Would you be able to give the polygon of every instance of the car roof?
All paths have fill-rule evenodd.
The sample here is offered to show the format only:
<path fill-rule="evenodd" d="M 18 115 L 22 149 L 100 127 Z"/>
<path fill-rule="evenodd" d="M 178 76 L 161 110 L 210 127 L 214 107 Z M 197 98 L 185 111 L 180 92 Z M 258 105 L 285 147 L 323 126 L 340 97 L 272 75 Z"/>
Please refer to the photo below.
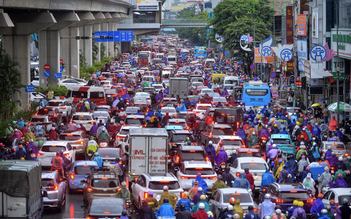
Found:
<path fill-rule="evenodd" d="M 145 118 L 144 115 L 127 115 L 126 118 L 136 118 L 140 119 L 141 117 L 141 119 Z"/>
<path fill-rule="evenodd" d="M 164 97 L 163 100 L 167 100 L 165 99 L 170 100 L 168 99 L 174 100 L 178 100 L 176 98 L 168 97 Z"/>
<path fill-rule="evenodd" d="M 49 116 L 47 115 L 33 115 L 32 118 L 46 118 Z"/>
<path fill-rule="evenodd" d="M 259 157 L 239 157 L 237 158 L 239 163 L 250 163 L 248 162 L 257 163 L 266 163 L 266 162 L 263 158 Z"/>
<path fill-rule="evenodd" d="M 161 181 L 165 180 L 170 181 L 177 181 L 177 179 L 173 174 L 169 173 L 142 173 L 150 179 L 150 181 Z"/>
<path fill-rule="evenodd" d="M 63 141 L 61 140 L 59 141 L 48 141 L 44 142 L 43 146 L 49 146 L 53 145 L 60 146 L 65 146 L 69 143 L 67 141 Z"/>
<path fill-rule="evenodd" d="M 214 129 L 215 128 L 219 128 L 223 127 L 227 128 L 231 128 L 232 127 L 226 124 L 213 124 Z"/>
<path fill-rule="evenodd" d="M 92 115 L 92 113 L 88 112 L 77 112 L 72 115 Z"/>
<path fill-rule="evenodd" d="M 258 152 L 259 154 L 259 149 L 251 148 L 239 148 L 237 149 L 236 149 L 238 153 L 243 152 L 250 152 L 248 151 L 254 152 Z"/>
<path fill-rule="evenodd" d="M 351 188 L 331 188 L 327 191 L 332 191 L 338 194 L 339 195 L 343 195 L 345 194 L 350 195 L 351 193 Z"/>
<path fill-rule="evenodd" d="M 241 188 L 221 188 L 217 190 L 221 191 L 223 194 L 236 193 L 240 193 L 247 194 L 249 193 L 247 189 Z"/>
<path fill-rule="evenodd" d="M 182 145 L 180 148 L 181 151 L 188 151 L 192 150 L 199 151 L 204 151 L 204 150 L 203 146 L 191 145 Z"/>
<path fill-rule="evenodd" d="M 71 134 L 76 135 L 80 135 L 84 132 L 82 131 L 72 131 L 74 132 L 70 131 L 67 130 L 59 134 L 62 135 L 66 135 Z"/>
<path fill-rule="evenodd" d="M 162 107 L 161 110 L 162 112 L 162 109 L 174 109 L 175 111 L 175 107 Z"/>
<path fill-rule="evenodd" d="M 93 204 L 100 205 L 104 205 L 108 203 L 108 204 L 119 205 L 121 204 L 124 205 L 124 200 L 120 198 L 96 198 L 92 199 L 91 205 L 95 205 Z"/>
<path fill-rule="evenodd" d="M 237 140 L 241 140 L 243 139 L 239 136 L 231 136 L 225 135 L 227 136 L 219 136 L 220 140 L 225 139 L 232 139 Z"/>
<path fill-rule="evenodd" d="M 188 130 L 183 130 L 183 127 L 182 126 L 178 126 L 182 128 L 178 130 L 173 130 L 172 133 L 175 134 L 191 134 L 193 133 Z"/>
<path fill-rule="evenodd" d="M 186 120 L 185 119 L 175 118 L 173 119 L 169 119 L 168 122 L 178 122 L 176 121 L 181 122 L 186 122 Z"/>
<path fill-rule="evenodd" d="M 199 167 L 212 168 L 212 166 L 211 162 L 205 161 L 184 161 L 183 164 L 185 168 L 192 168 Z"/>
<path fill-rule="evenodd" d="M 98 166 L 97 162 L 96 161 L 92 161 L 84 160 L 82 161 L 75 161 L 73 165 L 76 166 L 81 166 L 85 165 L 94 166 Z"/>
<path fill-rule="evenodd" d="M 289 138 L 291 137 L 287 134 L 272 134 L 271 136 L 271 140 L 273 138 Z"/>
<path fill-rule="evenodd" d="M 97 108 L 111 108 L 111 106 L 107 105 L 98 105 L 94 108 L 96 109 Z"/>
<path fill-rule="evenodd" d="M 55 171 L 43 171 L 41 175 L 42 180 L 43 178 L 46 179 L 55 179 L 55 176 L 57 176 L 57 172 Z"/>
<path fill-rule="evenodd" d="M 303 185 L 299 183 L 286 184 L 282 184 L 274 183 L 272 184 L 274 185 L 281 191 L 289 191 L 294 190 L 303 191 L 307 191 Z"/>

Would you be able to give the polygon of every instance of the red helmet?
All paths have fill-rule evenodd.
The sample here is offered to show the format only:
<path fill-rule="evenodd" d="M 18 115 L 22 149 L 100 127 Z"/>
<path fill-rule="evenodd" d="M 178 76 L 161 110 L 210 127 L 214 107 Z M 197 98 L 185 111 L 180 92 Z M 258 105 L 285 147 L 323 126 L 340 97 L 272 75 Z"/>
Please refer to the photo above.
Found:
<path fill-rule="evenodd" d="M 319 193 L 318 196 L 318 198 L 323 198 L 323 194 L 321 193 Z"/>
<path fill-rule="evenodd" d="M 338 178 L 341 178 L 342 176 L 343 175 L 339 173 L 338 176 Z"/>

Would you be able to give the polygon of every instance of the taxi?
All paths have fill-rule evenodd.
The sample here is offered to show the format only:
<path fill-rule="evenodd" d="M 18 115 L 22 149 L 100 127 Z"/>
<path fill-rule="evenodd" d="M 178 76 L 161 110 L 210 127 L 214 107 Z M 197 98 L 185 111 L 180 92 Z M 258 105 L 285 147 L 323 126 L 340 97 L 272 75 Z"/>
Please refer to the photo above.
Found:
<path fill-rule="evenodd" d="M 336 138 L 328 138 L 328 141 L 322 141 L 321 148 L 321 150 L 324 156 L 326 150 L 327 152 L 329 145 L 334 153 L 335 151 L 335 153 L 337 157 L 342 156 L 347 152 L 346 149 L 345 144 L 343 142 L 339 141 L 338 142 Z"/>
<path fill-rule="evenodd" d="M 270 139 L 267 143 L 266 146 L 266 150 L 268 150 L 270 144 L 271 144 L 272 139 L 275 145 L 276 144 L 278 149 L 279 149 L 284 153 L 290 154 L 294 155 L 295 153 L 294 143 L 292 141 L 289 134 L 272 134 Z"/>

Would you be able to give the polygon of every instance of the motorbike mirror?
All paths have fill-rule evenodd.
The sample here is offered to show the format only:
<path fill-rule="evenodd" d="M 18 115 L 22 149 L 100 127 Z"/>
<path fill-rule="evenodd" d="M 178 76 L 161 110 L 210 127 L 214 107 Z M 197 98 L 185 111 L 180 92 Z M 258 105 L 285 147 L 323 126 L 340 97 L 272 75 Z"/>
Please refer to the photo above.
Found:
<path fill-rule="evenodd" d="M 47 191 L 43 191 L 42 193 L 42 197 L 47 197 L 48 195 Z"/>
<path fill-rule="evenodd" d="M 173 169 L 175 170 L 173 171 L 178 172 L 179 170 L 179 168 L 177 167 Z"/>

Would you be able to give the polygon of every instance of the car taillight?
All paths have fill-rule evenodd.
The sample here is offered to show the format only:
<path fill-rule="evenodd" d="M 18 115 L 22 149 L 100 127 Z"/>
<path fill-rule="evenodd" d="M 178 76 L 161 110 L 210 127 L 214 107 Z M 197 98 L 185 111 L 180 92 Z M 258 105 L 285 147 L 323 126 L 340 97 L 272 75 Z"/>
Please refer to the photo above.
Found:
<path fill-rule="evenodd" d="M 255 211 L 253 212 L 257 212 L 258 211 L 257 208 L 252 209 Z"/>
<path fill-rule="evenodd" d="M 45 154 L 43 153 L 38 153 L 38 156 L 43 156 Z"/>
<path fill-rule="evenodd" d="M 74 143 L 82 144 L 85 142 L 83 141 L 77 141 Z"/>
<path fill-rule="evenodd" d="M 280 199 L 275 199 L 275 202 L 278 203 L 284 203 L 284 200 Z"/>
<path fill-rule="evenodd" d="M 206 161 L 209 162 L 210 161 L 208 157 L 206 157 Z"/>
<path fill-rule="evenodd" d="M 210 132 L 209 137 L 212 137 L 212 132 Z"/>
<path fill-rule="evenodd" d="M 314 200 L 312 199 L 310 199 L 305 202 L 308 203 L 312 204 Z"/>
<path fill-rule="evenodd" d="M 58 190 L 58 186 L 49 186 L 51 187 L 47 187 L 46 190 L 49 191 L 57 191 Z"/>
<path fill-rule="evenodd" d="M 197 145 L 197 143 L 191 143 L 191 145 Z"/>
<path fill-rule="evenodd" d="M 178 155 L 176 158 L 176 162 L 179 162 L 180 158 Z"/>
<path fill-rule="evenodd" d="M 58 109 L 66 109 L 66 107 L 61 107 Z"/>
<path fill-rule="evenodd" d="M 92 192 L 94 190 L 90 187 L 88 187 L 87 190 L 87 192 Z"/>
<path fill-rule="evenodd" d="M 67 157 L 69 156 L 69 153 L 64 153 L 63 155 Z"/>
<path fill-rule="evenodd" d="M 211 180 L 216 179 L 217 179 L 217 176 L 213 176 L 215 177 L 210 177 L 210 179 L 213 179 Z"/>
<path fill-rule="evenodd" d="M 148 197 L 148 193 L 146 192 L 144 192 L 144 198 L 147 199 Z"/>
<path fill-rule="evenodd" d="M 238 172 L 236 172 L 236 176 L 239 177 L 240 173 Z"/>
<path fill-rule="evenodd" d="M 75 178 L 74 173 L 71 173 L 70 176 L 70 177 L 73 181 Z"/>
<path fill-rule="evenodd" d="M 188 177 L 182 176 L 181 175 L 181 179 L 188 179 Z"/>

